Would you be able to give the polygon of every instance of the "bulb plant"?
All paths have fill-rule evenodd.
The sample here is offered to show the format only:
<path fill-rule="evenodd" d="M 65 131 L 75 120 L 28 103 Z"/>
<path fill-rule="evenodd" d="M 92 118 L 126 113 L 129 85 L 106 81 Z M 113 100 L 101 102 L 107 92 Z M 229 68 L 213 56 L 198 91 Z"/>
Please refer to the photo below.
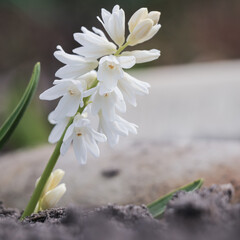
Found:
<path fill-rule="evenodd" d="M 54 80 L 52 87 L 43 92 L 40 96 L 41 100 L 51 100 L 60 99 L 56 107 L 49 115 L 48 120 L 54 126 L 49 136 L 49 142 L 56 145 L 55 149 L 46 166 L 41 176 L 37 181 L 35 189 L 21 219 L 41 210 L 54 207 L 66 191 L 65 183 L 58 185 L 65 173 L 61 170 L 53 170 L 60 155 L 65 155 L 72 144 L 75 155 L 80 164 L 86 164 L 89 151 L 94 157 L 99 157 L 100 153 L 98 142 L 106 142 L 111 146 L 118 144 L 120 136 L 127 136 L 131 133 L 136 135 L 138 126 L 134 123 L 129 122 L 121 116 L 127 109 L 127 104 L 137 107 L 137 95 L 145 95 L 149 93 L 150 84 L 137 79 L 125 71 L 137 64 L 148 62 L 158 59 L 160 55 L 160 51 L 156 49 L 146 50 L 134 50 L 124 51 L 128 47 L 132 47 L 149 40 L 156 35 L 161 26 L 158 22 L 160 18 L 160 11 L 150 11 L 146 8 L 141 8 L 133 14 L 128 22 L 129 35 L 125 37 L 125 12 L 117 4 L 110 12 L 105 9 L 101 9 L 101 17 L 96 17 L 102 25 L 107 35 L 101 30 L 95 27 L 89 30 L 83 26 L 80 32 L 73 34 L 74 39 L 81 45 L 73 50 L 73 54 L 66 53 L 60 45 L 54 53 L 55 58 L 64 64 L 55 74 L 58 79 Z M 159 216 L 155 211 L 161 205 L 161 215 L 166 204 L 166 199 L 170 199 L 173 192 L 163 198 L 149 205 L 149 209 L 153 216 Z M 25 109 L 19 106 L 21 115 L 6 123 L 12 132 L 20 119 Z M 181 189 L 189 191 L 201 187 L 203 181 L 199 180 Z M 33 89 L 28 92 L 29 96 L 28 103 L 36 86 L 39 76 L 39 72 L 37 76 L 33 75 Z M 94 129 L 88 116 L 98 117 L 98 130 Z M 0 132 L 0 147 L 1 145 L 1 132 L 4 137 L 4 127 Z M 40 70 L 39 63 L 36 67 Z M 14 114 L 18 116 L 18 111 Z"/>

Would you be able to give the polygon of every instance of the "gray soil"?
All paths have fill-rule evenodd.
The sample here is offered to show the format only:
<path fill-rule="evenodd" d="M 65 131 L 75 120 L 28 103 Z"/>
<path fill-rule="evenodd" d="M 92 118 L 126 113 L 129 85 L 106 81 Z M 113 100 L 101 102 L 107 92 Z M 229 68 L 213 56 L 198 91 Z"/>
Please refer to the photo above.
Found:
<path fill-rule="evenodd" d="M 190 193 L 178 192 L 173 198 L 168 205 L 164 215 L 160 220 L 153 219 L 145 206 L 128 205 L 124 206 L 110 205 L 94 209 L 82 209 L 78 207 L 64 208 L 57 208 L 35 214 L 21 222 L 18 219 L 20 215 L 19 211 L 15 209 L 6 209 L 1 202 L 0 207 L 0 239 L 36 240 L 40 239 L 49 240 L 73 240 L 77 239 L 96 240 L 137 240 L 148 239 L 185 240 L 192 239 L 196 240 L 209 239 L 213 240 L 234 239 L 240 239 L 240 204 L 232 204 L 231 200 L 233 193 L 232 187 L 228 185 L 220 186 L 215 185 L 209 188 L 204 188 L 198 191 Z"/>

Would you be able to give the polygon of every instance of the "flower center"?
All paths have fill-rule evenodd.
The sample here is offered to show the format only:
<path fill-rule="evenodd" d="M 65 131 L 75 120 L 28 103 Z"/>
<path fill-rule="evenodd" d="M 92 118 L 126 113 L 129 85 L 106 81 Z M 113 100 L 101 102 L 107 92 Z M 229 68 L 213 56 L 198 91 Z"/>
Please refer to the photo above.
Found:
<path fill-rule="evenodd" d="M 79 90 L 74 86 L 70 87 L 69 86 L 68 92 L 71 96 L 78 95 L 79 94 Z"/>
<path fill-rule="evenodd" d="M 107 93 L 103 95 L 105 96 L 103 97 L 108 97 L 108 93 Z"/>
<path fill-rule="evenodd" d="M 114 69 L 114 66 L 110 64 L 110 65 L 107 66 L 111 69 Z"/>
<path fill-rule="evenodd" d="M 77 136 L 82 136 L 82 133 L 79 132 L 78 134 L 77 132 Z"/>

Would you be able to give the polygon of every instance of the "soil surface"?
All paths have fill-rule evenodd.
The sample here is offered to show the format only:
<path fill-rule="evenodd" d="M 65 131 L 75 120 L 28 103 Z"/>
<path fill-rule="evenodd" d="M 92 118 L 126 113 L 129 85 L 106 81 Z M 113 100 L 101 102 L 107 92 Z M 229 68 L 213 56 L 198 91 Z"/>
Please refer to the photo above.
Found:
<path fill-rule="evenodd" d="M 5 208 L 1 202 L 0 207 L 0 239 L 22 240 L 29 239 L 60 240 L 64 239 L 71 240 L 79 239 L 94 240 L 137 240 L 148 239 L 185 240 L 192 239 L 196 240 L 209 239 L 214 240 L 235 239 L 239 239 L 240 229 L 240 204 L 232 204 L 231 201 L 234 191 L 232 185 L 228 184 L 219 186 L 215 185 L 209 188 L 204 188 L 198 191 L 189 193 L 182 192 L 178 192 L 169 203 L 166 209 L 164 216 L 159 220 L 153 219 L 145 206 L 128 205 L 124 206 L 110 205 L 93 209 L 82 209 L 78 207 L 62 208 L 53 209 L 35 214 L 27 218 L 23 222 L 17 221 L 20 216 L 20 210 Z"/>

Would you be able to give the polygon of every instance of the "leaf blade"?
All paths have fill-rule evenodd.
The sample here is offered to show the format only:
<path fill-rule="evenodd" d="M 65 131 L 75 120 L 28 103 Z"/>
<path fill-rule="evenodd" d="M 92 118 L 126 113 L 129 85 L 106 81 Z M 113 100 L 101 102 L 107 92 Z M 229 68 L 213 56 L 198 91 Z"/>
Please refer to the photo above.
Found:
<path fill-rule="evenodd" d="M 184 191 L 188 192 L 197 190 L 198 189 L 202 186 L 203 182 L 203 179 L 199 179 L 195 181 L 179 188 L 177 189 L 176 189 L 151 203 L 147 205 L 147 207 L 152 216 L 156 218 L 161 217 L 164 212 L 168 203 L 172 198 L 175 193 L 181 190 Z"/>
<path fill-rule="evenodd" d="M 21 99 L 18 104 L 10 115 L 3 124 L 0 129 L 0 149 L 3 147 L 6 142 L 10 137 L 20 121 L 26 110 L 36 90 L 38 84 L 40 73 L 40 63 L 36 63 L 33 70 L 29 83 Z"/>

